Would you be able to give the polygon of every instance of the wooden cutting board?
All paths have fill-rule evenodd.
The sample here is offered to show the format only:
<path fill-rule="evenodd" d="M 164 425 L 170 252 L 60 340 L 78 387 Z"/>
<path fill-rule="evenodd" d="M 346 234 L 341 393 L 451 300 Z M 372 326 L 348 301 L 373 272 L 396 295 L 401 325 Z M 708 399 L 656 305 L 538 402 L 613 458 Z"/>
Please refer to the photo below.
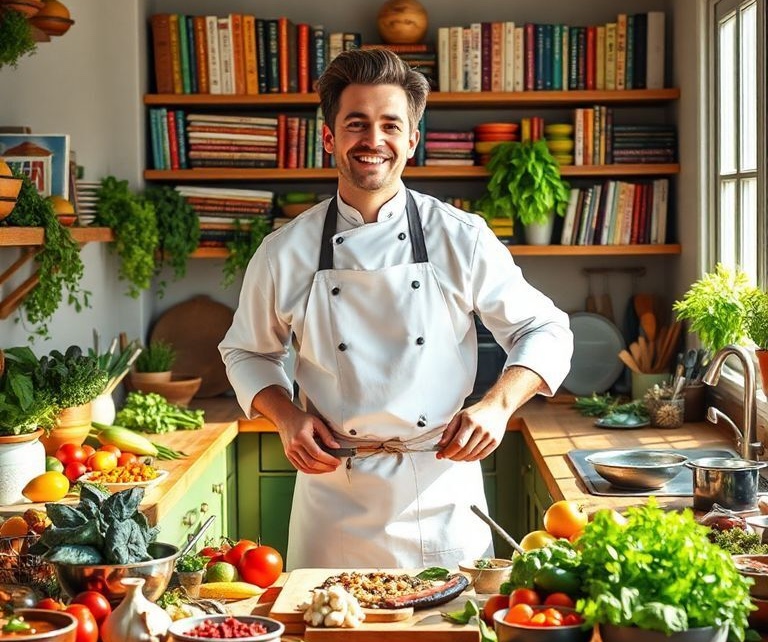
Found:
<path fill-rule="evenodd" d="M 324 628 L 306 627 L 301 612 L 295 608 L 307 599 L 309 592 L 321 584 L 330 576 L 355 569 L 297 569 L 289 574 L 282 591 L 275 601 L 269 616 L 284 623 L 287 634 L 301 635 L 304 642 L 331 642 L 340 638 L 353 642 L 379 642 L 396 640 L 400 642 L 478 642 L 480 638 L 477 625 L 454 625 L 442 618 L 441 611 L 462 610 L 467 600 L 475 595 L 469 590 L 453 601 L 434 609 L 427 609 L 414 612 L 413 608 L 392 610 L 380 609 L 365 609 L 366 621 L 359 628 Z M 362 572 L 381 569 L 358 570 Z M 399 569 L 391 572 L 405 572 Z"/>
<path fill-rule="evenodd" d="M 151 330 L 149 341 L 163 340 L 169 343 L 176 349 L 177 357 L 173 369 L 175 373 L 202 377 L 202 383 L 195 397 L 206 398 L 222 395 L 231 389 L 222 360 L 218 350 L 218 345 L 231 325 L 234 313 L 230 307 L 214 300 L 205 295 L 200 295 L 171 307 L 158 318 Z"/>

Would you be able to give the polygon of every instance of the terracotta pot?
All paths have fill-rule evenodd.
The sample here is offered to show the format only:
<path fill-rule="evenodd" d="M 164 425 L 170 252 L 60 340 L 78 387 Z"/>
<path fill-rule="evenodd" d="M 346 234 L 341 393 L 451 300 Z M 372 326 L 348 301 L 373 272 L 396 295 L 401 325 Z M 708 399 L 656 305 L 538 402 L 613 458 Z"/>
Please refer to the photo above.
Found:
<path fill-rule="evenodd" d="M 668 636 L 662 632 L 630 627 L 600 624 L 599 629 L 601 642 L 726 642 L 728 635 L 728 626 L 719 628 L 711 627 L 694 628 L 672 634 Z"/>
<path fill-rule="evenodd" d="M 63 409 L 56 420 L 56 425 L 49 433 L 40 438 L 44 446 L 47 455 L 55 455 L 56 450 L 64 443 L 73 443 L 80 445 L 85 441 L 91 429 L 92 410 L 90 402 L 79 406 Z"/>
<path fill-rule="evenodd" d="M 45 453 L 40 441 L 43 431 L 38 430 L 34 432 L 20 435 L 0 436 L 0 505 L 8 505 L 23 502 L 22 490 L 31 479 L 45 472 Z"/>
<path fill-rule="evenodd" d="M 762 384 L 763 393 L 768 397 L 768 349 L 757 349 L 755 352 L 757 357 Z"/>
<path fill-rule="evenodd" d="M 130 382 L 133 388 L 141 390 L 141 384 L 153 384 L 170 382 L 172 378 L 172 371 L 165 371 L 163 372 L 131 372 L 129 375 Z"/>

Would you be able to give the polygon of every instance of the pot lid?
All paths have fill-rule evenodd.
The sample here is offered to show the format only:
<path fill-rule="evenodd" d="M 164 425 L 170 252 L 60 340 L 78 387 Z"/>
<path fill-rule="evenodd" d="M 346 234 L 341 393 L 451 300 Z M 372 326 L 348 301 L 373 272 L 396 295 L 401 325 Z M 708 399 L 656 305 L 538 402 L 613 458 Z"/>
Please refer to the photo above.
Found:
<path fill-rule="evenodd" d="M 691 467 L 716 470 L 742 470 L 759 469 L 765 467 L 768 463 L 737 458 L 713 457 L 706 457 L 693 460 L 688 462 Z"/>

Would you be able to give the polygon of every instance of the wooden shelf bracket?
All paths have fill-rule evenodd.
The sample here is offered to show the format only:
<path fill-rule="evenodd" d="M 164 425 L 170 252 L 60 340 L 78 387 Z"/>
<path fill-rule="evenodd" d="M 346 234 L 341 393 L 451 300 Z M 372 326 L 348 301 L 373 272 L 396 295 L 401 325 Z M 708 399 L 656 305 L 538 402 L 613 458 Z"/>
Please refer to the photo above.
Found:
<path fill-rule="evenodd" d="M 20 305 L 24 298 L 39 282 L 39 278 L 36 271 L 0 301 L 0 319 L 7 319 Z M 5 270 L 0 276 L 0 286 L 4 283 L 23 266 L 35 257 L 38 251 L 36 248 L 24 248 L 20 257 Z"/>

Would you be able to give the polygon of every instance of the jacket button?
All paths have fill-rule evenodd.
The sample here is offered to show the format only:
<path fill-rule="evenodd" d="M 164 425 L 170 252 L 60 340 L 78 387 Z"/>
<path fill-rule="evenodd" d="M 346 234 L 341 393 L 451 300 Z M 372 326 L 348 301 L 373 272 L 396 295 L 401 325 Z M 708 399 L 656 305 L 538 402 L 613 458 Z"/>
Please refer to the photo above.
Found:
<path fill-rule="evenodd" d="M 343 351 L 342 352 L 347 350 L 347 345 L 344 343 L 340 343 L 338 346 L 339 351 Z"/>
<path fill-rule="evenodd" d="M 344 238 L 342 237 L 337 237 L 335 241 L 336 244 L 341 244 L 344 242 Z"/>
<path fill-rule="evenodd" d="M 412 281 L 411 286 L 414 289 L 418 289 L 420 286 L 420 282 L 415 280 L 416 281 Z"/>
<path fill-rule="evenodd" d="M 405 240 L 406 238 L 406 234 L 403 232 L 402 232 L 398 234 L 398 239 L 401 240 Z"/>
<path fill-rule="evenodd" d="M 424 418 L 420 418 L 417 423 L 417 426 L 420 427 L 426 427 L 426 421 Z"/>
<path fill-rule="evenodd" d="M 340 290 L 340 288 L 338 287 L 333 287 L 331 291 L 331 294 L 334 295 L 334 296 L 339 294 Z"/>
<path fill-rule="evenodd" d="M 425 339 L 422 337 L 418 337 L 416 340 L 416 344 L 418 345 L 422 345 L 425 343 Z"/>
<path fill-rule="evenodd" d="M 357 433 L 357 431 L 353 429 L 352 429 L 349 431 L 351 435 L 356 435 Z"/>

